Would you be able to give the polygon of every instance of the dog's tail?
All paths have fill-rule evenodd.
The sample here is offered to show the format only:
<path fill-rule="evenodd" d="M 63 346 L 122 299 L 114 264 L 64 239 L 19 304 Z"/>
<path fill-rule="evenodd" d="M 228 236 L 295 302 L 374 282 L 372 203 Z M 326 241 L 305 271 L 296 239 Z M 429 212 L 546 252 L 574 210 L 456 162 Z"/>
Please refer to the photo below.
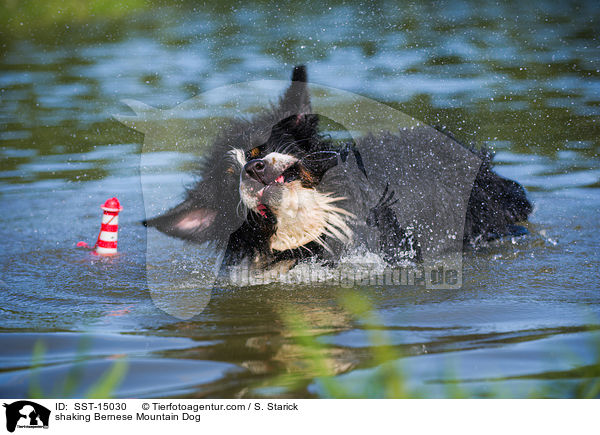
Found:
<path fill-rule="evenodd" d="M 526 233 L 526 229 L 515 224 L 526 221 L 533 209 L 532 204 L 528 199 L 524 188 L 518 183 L 500 176 L 492 170 L 492 155 L 486 150 L 482 150 L 478 153 L 482 159 L 482 164 L 476 177 L 469 200 L 465 224 L 464 239 L 465 243 L 480 238 L 488 240 L 509 235 L 519 235 Z"/>

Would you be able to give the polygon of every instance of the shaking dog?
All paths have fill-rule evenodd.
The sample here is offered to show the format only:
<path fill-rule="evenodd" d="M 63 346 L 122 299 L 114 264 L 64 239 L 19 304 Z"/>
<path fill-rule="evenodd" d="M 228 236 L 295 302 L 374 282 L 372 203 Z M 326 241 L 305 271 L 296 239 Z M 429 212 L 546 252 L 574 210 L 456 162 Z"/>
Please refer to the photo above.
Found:
<path fill-rule="evenodd" d="M 225 250 L 221 270 L 242 266 L 261 270 L 276 267 L 286 270 L 309 257 L 334 262 L 351 249 L 362 248 L 377 252 L 390 264 L 427 262 L 445 253 L 461 251 L 465 246 L 526 231 L 518 223 L 526 221 L 533 208 L 522 186 L 495 173 L 492 169 L 492 157 L 487 151 L 463 145 L 451 134 L 425 125 L 364 135 L 357 140 L 337 141 L 320 132 L 319 125 L 323 117 L 312 111 L 305 66 L 299 66 L 294 69 L 290 86 L 275 105 L 251 119 L 233 120 L 227 129 L 216 139 L 208 155 L 200 162 L 199 181 L 188 189 L 184 201 L 162 215 L 148 220 L 144 224 L 172 236 L 198 243 L 212 242 L 222 245 Z"/>

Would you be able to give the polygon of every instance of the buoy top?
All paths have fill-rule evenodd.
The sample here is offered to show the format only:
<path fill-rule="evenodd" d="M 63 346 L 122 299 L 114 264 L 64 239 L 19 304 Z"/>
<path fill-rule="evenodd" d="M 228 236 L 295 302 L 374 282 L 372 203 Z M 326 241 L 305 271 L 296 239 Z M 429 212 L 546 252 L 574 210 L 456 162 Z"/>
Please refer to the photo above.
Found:
<path fill-rule="evenodd" d="M 100 206 L 102 210 L 113 212 L 118 212 L 122 211 L 123 208 L 121 207 L 119 202 L 117 198 L 113 197 L 106 200 L 104 204 Z"/>

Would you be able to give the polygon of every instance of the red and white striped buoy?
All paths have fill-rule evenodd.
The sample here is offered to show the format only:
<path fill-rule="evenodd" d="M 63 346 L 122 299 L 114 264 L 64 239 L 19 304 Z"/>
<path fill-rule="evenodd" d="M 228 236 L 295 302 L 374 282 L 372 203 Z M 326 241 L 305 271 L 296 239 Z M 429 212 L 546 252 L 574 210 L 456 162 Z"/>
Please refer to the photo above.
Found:
<path fill-rule="evenodd" d="M 107 200 L 101 207 L 103 214 L 101 228 L 97 241 L 94 248 L 96 254 L 103 255 L 112 255 L 117 253 L 118 227 L 118 215 L 122 208 L 117 198 L 114 197 Z"/>

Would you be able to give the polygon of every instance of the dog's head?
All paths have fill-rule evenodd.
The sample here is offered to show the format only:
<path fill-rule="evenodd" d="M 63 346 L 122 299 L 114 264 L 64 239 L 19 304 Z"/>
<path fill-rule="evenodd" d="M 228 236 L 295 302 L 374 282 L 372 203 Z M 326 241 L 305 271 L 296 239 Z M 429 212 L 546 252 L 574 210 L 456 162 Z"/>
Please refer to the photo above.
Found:
<path fill-rule="evenodd" d="M 271 110 L 248 121 L 238 120 L 216 141 L 210 154 L 203 162 L 199 172 L 201 180 L 188 190 L 186 200 L 163 215 L 150 220 L 145 223 L 173 236 L 198 242 L 225 240 L 246 221 L 260 222 L 255 227 L 268 234 L 267 248 L 272 251 L 282 251 L 299 248 L 313 241 L 327 248 L 327 237 L 346 243 L 353 235 L 346 222 L 351 215 L 337 203 L 344 199 L 320 190 L 319 185 L 325 173 L 338 164 L 340 155 L 332 146 L 331 141 L 321 136 L 318 131 L 319 116 L 312 113 L 307 89 L 305 68 L 301 66 L 294 69 L 291 84 L 277 105 Z"/>

